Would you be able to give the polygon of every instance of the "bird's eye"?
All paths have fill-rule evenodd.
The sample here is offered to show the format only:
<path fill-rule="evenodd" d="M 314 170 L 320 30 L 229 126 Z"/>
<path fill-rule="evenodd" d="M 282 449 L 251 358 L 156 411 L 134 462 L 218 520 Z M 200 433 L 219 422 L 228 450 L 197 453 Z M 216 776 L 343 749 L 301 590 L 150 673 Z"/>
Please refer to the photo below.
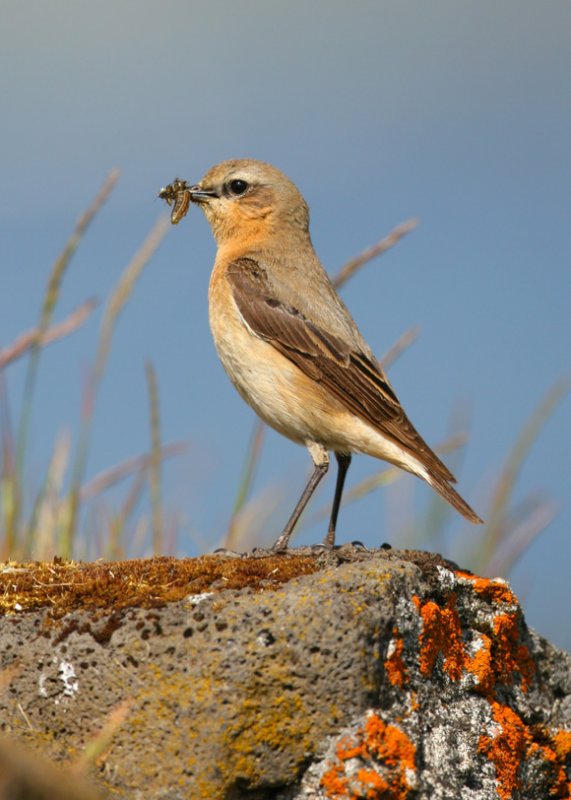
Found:
<path fill-rule="evenodd" d="M 240 195 L 244 194 L 249 187 L 249 184 L 245 180 L 239 179 L 235 179 L 230 182 L 229 186 L 230 192 L 234 195 Z"/>

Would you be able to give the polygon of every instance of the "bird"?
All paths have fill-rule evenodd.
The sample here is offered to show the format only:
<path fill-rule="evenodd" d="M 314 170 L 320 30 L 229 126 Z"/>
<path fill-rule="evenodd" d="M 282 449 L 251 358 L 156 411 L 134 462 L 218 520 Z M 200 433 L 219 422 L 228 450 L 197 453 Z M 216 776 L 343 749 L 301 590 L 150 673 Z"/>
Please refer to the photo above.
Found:
<path fill-rule="evenodd" d="M 334 548 L 338 516 L 346 476 L 353 454 L 360 453 L 381 459 L 421 478 L 472 524 L 483 521 L 453 487 L 457 480 L 411 424 L 386 375 L 331 282 L 314 249 L 309 231 L 309 207 L 296 185 L 275 166 L 252 158 L 223 161 L 211 168 L 197 184 L 184 186 L 192 203 L 202 209 L 218 246 L 209 284 L 209 321 L 217 353 L 236 390 L 264 422 L 291 440 L 308 448 L 314 468 L 301 496 L 272 549 L 276 554 L 286 550 L 297 522 L 329 466 L 329 452 L 334 454 L 338 465 L 336 485 L 324 546 Z"/>

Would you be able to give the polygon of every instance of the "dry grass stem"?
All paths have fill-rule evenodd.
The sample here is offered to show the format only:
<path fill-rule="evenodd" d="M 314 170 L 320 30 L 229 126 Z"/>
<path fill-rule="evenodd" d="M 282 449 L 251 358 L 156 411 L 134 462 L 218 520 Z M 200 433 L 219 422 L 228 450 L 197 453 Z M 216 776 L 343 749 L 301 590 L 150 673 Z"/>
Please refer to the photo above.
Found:
<path fill-rule="evenodd" d="M 88 768 L 94 766 L 96 762 L 110 747 L 113 737 L 126 719 L 132 707 L 132 700 L 124 700 L 116 705 L 109 713 L 99 732 L 91 737 L 86 743 L 85 748 L 82 754 L 77 760 L 73 766 L 74 773 L 82 773 L 87 772 Z"/>
<path fill-rule="evenodd" d="M 0 795 L 4 800 L 44 800 L 51 797 L 60 800 L 103 800 L 103 796 L 86 780 L 57 764 L 51 762 L 41 756 L 36 749 L 25 747 L 15 741 L 13 736 L 0 736 L 0 776 L 1 780 Z"/>
<path fill-rule="evenodd" d="M 152 530 L 153 544 L 153 554 L 158 555 L 163 552 L 164 543 L 163 528 L 163 518 L 161 496 L 161 446 L 160 423 L 158 390 L 156 373 L 151 362 L 147 360 L 146 367 L 146 372 L 150 409 L 151 450 L 150 454 L 149 477 L 151 496 Z"/>
<path fill-rule="evenodd" d="M 72 234 L 68 240 L 62 252 L 55 263 L 49 280 L 40 318 L 40 323 L 39 327 L 42 338 L 50 323 L 52 314 L 58 299 L 62 280 L 69 263 L 89 225 L 106 201 L 117 183 L 119 176 L 119 170 L 115 169 L 110 172 L 92 203 L 79 219 Z"/>
<path fill-rule="evenodd" d="M 485 563 L 489 563 L 494 555 L 501 547 L 503 541 L 509 533 L 509 528 L 505 524 L 509 504 L 520 472 L 528 456 L 544 425 L 552 416 L 556 407 L 570 390 L 571 381 L 568 377 L 559 380 L 545 395 L 524 426 L 509 455 L 505 466 L 499 478 L 491 503 L 489 517 L 489 522 L 483 544 L 482 556 Z"/>
<path fill-rule="evenodd" d="M 81 502 L 85 502 L 102 493 L 106 490 L 136 473 L 145 471 L 151 466 L 152 454 L 148 453 L 127 459 L 113 467 L 100 473 L 82 486 L 80 493 Z M 187 451 L 188 444 L 181 441 L 162 445 L 159 453 L 161 461 L 180 455 Z"/>
<path fill-rule="evenodd" d="M 28 331 L 20 336 L 17 340 L 10 345 L 0 350 L 0 370 L 4 368 L 27 353 L 35 344 L 42 348 L 76 331 L 89 317 L 97 304 L 94 299 L 90 299 L 73 311 L 66 319 L 48 328 L 42 336 L 39 328 Z"/>
<path fill-rule="evenodd" d="M 557 515 L 559 509 L 556 503 L 549 501 L 544 501 L 536 505 L 532 510 L 528 511 L 525 517 L 520 523 L 510 527 L 505 539 L 492 555 L 487 564 L 482 564 L 482 573 L 492 576 L 498 575 L 503 576 L 508 574 L 533 542 L 543 533 Z"/>
<path fill-rule="evenodd" d="M 48 558 L 52 557 L 61 532 L 65 527 L 67 519 L 67 504 L 65 494 L 62 494 L 65 478 L 69 464 L 71 448 L 71 434 L 67 431 L 63 431 L 56 439 L 51 459 L 41 488 L 36 498 L 30 521 L 28 523 L 24 541 L 26 553 L 34 553 L 35 558 Z"/>
<path fill-rule="evenodd" d="M 64 248 L 53 266 L 45 293 L 37 329 L 37 335 L 30 348 L 31 352 L 24 383 L 22 406 L 16 438 L 14 466 L 11 474 L 3 474 L 4 493 L 7 501 L 8 512 L 4 515 L 6 531 L 6 545 L 10 550 L 15 546 L 22 512 L 23 478 L 28 435 L 43 340 L 48 330 L 59 295 L 62 281 L 68 266 L 86 230 L 111 193 L 119 177 L 119 170 L 113 170 L 108 176 L 97 195 L 86 211 L 82 214 Z"/>
<path fill-rule="evenodd" d="M 399 338 L 385 354 L 381 359 L 380 362 L 384 370 L 388 370 L 393 364 L 402 354 L 407 349 L 411 346 L 418 337 L 420 333 L 420 327 L 412 327 L 403 333 Z"/>
<path fill-rule="evenodd" d="M 383 254 L 397 243 L 405 236 L 418 226 L 418 219 L 411 219 L 397 226 L 385 237 L 375 244 L 365 250 L 360 254 L 346 263 L 332 280 L 333 284 L 337 290 L 340 288 L 363 266 L 371 260 Z"/>
<path fill-rule="evenodd" d="M 231 526 L 218 546 L 227 549 L 242 552 L 247 552 L 253 548 L 269 542 L 272 518 L 284 503 L 284 492 L 282 488 L 273 484 L 264 487 L 259 490 L 242 505 L 239 511 L 233 516 Z"/>
<path fill-rule="evenodd" d="M 95 398 L 104 373 L 116 323 L 146 265 L 161 243 L 170 225 L 168 218 L 160 217 L 143 243 L 121 276 L 120 280 L 107 305 L 102 323 L 95 363 L 86 391 L 84 401 L 84 408 L 70 492 L 70 508 L 69 523 L 64 542 L 62 555 L 69 557 L 72 551 L 72 545 L 77 525 L 81 487 L 85 472 L 90 439 Z"/>
<path fill-rule="evenodd" d="M 144 268 L 160 245 L 170 226 L 169 220 L 165 217 L 160 217 L 143 243 L 123 273 L 107 305 L 102 323 L 99 343 L 94 372 L 93 381 L 98 384 L 104 372 L 114 329 L 118 319 L 132 293 L 134 287 Z"/>
<path fill-rule="evenodd" d="M 256 419 L 252 430 L 245 460 L 241 472 L 240 481 L 230 520 L 224 542 L 224 546 L 231 549 L 239 543 L 240 537 L 237 532 L 237 522 L 249 496 L 255 475 L 260 459 L 265 435 L 266 425 L 261 420 Z"/>

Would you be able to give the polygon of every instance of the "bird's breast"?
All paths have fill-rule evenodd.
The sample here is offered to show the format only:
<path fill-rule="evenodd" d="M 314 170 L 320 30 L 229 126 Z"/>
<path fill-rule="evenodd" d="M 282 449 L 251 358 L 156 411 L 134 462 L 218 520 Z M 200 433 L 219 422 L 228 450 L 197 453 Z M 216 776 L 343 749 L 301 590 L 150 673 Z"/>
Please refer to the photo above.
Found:
<path fill-rule="evenodd" d="M 331 423 L 326 421 L 337 403 L 293 363 L 266 341 L 253 332 L 242 317 L 234 300 L 231 287 L 222 269 L 215 267 L 211 277 L 209 289 L 209 317 L 211 330 L 218 355 L 230 379 L 243 398 L 265 422 L 295 442 L 319 441 L 328 434 Z"/>

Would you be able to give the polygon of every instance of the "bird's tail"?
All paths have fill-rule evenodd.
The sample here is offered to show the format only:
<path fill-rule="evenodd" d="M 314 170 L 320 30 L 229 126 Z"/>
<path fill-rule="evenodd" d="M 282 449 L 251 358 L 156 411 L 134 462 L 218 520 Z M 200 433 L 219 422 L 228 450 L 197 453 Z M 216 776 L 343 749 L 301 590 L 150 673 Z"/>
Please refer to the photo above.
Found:
<path fill-rule="evenodd" d="M 427 482 L 454 508 L 471 523 L 482 525 L 483 521 L 453 487 L 441 476 L 429 473 L 426 477 Z"/>

